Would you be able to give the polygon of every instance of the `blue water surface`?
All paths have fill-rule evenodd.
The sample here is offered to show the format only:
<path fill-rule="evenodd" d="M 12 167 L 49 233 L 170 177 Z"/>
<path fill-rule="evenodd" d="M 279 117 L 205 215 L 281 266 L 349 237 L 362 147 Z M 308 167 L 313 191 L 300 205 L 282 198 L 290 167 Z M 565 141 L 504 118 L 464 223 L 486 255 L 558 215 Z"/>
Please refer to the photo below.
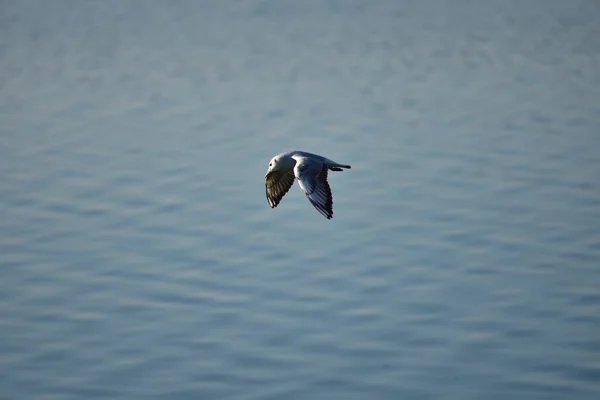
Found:
<path fill-rule="evenodd" d="M 0 1 L 0 399 L 599 399 L 600 391 L 600 6 L 594 0 L 386 1 L 37 1 Z M 317 213 L 295 186 L 276 209 L 269 209 L 264 192 L 264 174 L 271 156 L 289 150 L 308 150 L 353 166 L 351 170 L 330 174 L 336 213 L 330 222 Z"/>

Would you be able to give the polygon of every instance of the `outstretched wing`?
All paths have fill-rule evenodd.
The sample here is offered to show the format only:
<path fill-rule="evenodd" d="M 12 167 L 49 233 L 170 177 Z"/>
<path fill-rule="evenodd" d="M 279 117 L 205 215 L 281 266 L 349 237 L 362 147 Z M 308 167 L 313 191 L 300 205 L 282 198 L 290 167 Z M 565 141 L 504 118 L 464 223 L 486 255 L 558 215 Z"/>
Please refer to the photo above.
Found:
<path fill-rule="evenodd" d="M 311 203 L 320 213 L 328 219 L 333 218 L 333 203 L 331 190 L 327 181 L 328 169 L 327 165 L 314 159 L 300 158 L 294 169 L 294 173 L 299 182 L 300 186 Z"/>
<path fill-rule="evenodd" d="M 294 173 L 292 169 L 282 169 L 268 173 L 265 180 L 266 192 L 266 197 L 271 208 L 275 208 L 279 203 L 283 197 L 289 190 L 293 184 L 295 177 Z"/>

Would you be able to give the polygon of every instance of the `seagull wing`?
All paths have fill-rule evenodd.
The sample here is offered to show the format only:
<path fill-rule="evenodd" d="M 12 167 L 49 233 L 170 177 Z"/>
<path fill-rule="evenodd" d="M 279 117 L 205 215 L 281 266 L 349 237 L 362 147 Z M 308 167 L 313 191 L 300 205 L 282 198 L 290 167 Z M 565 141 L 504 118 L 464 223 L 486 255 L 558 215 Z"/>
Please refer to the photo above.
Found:
<path fill-rule="evenodd" d="M 293 184 L 295 177 L 293 169 L 282 169 L 268 173 L 265 179 L 266 191 L 266 197 L 271 208 L 275 208 L 279 203 L 283 197 L 289 190 Z"/>
<path fill-rule="evenodd" d="M 297 158 L 297 163 L 294 169 L 294 173 L 299 182 L 300 186 L 311 203 L 320 213 L 328 219 L 333 218 L 333 203 L 331 190 L 327 181 L 328 167 L 323 162 L 307 158 Z"/>

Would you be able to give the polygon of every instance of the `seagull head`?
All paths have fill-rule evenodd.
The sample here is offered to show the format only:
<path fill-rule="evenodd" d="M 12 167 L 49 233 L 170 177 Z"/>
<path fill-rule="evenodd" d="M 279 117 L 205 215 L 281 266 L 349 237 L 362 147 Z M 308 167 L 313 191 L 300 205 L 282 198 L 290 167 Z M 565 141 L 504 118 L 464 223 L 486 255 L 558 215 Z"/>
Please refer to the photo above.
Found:
<path fill-rule="evenodd" d="M 270 174 L 276 171 L 287 168 L 293 168 L 295 164 L 295 160 L 290 157 L 286 157 L 282 155 L 277 155 L 270 160 L 269 165 L 267 172 L 265 176 L 266 178 Z"/>
<path fill-rule="evenodd" d="M 275 156 L 270 160 L 269 165 L 267 172 L 265 176 L 266 177 L 271 173 L 280 169 L 281 168 L 280 163 L 280 156 Z"/>

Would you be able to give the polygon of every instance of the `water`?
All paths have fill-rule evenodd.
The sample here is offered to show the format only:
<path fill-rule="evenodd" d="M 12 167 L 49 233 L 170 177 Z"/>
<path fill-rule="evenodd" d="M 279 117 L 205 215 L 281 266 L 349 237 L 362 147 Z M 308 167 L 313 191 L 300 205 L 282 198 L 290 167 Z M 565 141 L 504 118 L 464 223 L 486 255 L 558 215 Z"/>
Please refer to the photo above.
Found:
<path fill-rule="evenodd" d="M 354 2 L 194 2 L 76 2 L 57 0 L 0 2 L 0 399 L 188 399 L 365 399 L 430 398 L 463 399 L 548 398 L 591 399 L 600 397 L 600 133 L 600 9 L 596 1 L 556 1 Z M 263 176 L 272 155 L 292 149 L 316 152 L 353 167 L 350 171 L 329 174 L 335 202 L 333 221 L 322 218 L 295 186 L 274 211 L 266 204 Z"/>

